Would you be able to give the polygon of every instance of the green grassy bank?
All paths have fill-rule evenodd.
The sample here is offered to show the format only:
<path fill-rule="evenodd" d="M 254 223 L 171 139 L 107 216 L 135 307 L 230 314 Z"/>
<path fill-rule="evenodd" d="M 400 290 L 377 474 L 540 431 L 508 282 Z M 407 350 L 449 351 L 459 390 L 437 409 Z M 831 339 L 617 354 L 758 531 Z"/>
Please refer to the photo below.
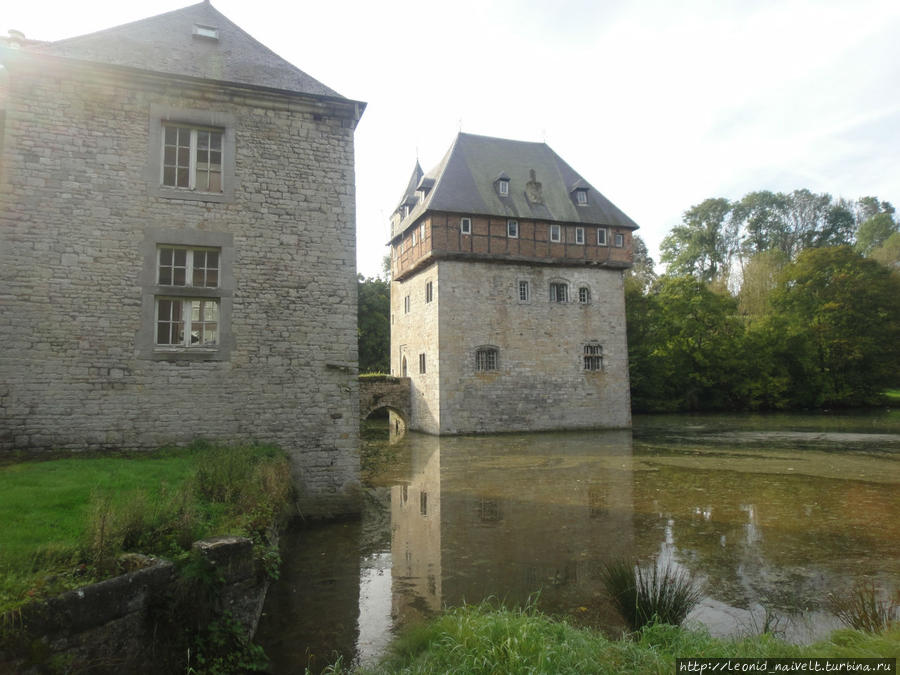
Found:
<path fill-rule="evenodd" d="M 224 533 L 249 536 L 264 547 L 264 534 L 287 502 L 291 484 L 288 462 L 282 451 L 269 446 L 226 447 L 197 443 L 185 449 L 166 449 L 145 455 L 110 457 L 80 457 L 18 463 L 0 467 L 0 597 L 0 612 L 16 607 L 33 598 L 47 596 L 107 577 L 118 572 L 117 559 L 122 552 L 134 552 L 178 559 L 185 557 L 193 540 Z"/>
<path fill-rule="evenodd" d="M 712 638 L 707 633 L 665 625 L 652 625 L 627 638 L 612 640 L 593 630 L 575 627 L 530 609 L 512 610 L 483 604 L 450 610 L 430 623 L 414 628 L 395 640 L 387 657 L 374 670 L 354 672 L 381 673 L 537 674 L 588 673 L 619 675 L 656 673 L 669 675 L 675 672 L 675 659 L 682 657 L 719 657 L 748 658 L 809 657 L 828 658 L 895 657 L 900 651 L 900 625 L 879 635 L 850 630 L 835 631 L 827 641 L 805 646 L 792 645 L 766 634 L 730 640 Z M 338 662 L 325 672 L 349 672 Z"/>

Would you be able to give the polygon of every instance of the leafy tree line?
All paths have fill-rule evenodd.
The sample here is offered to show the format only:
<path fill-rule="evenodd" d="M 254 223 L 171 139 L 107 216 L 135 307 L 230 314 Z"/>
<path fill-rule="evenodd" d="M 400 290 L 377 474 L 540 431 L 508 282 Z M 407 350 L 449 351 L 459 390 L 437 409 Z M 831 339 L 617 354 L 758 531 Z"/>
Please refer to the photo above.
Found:
<path fill-rule="evenodd" d="M 625 283 L 633 409 L 637 411 L 774 409 L 877 404 L 885 388 L 900 386 L 900 232 L 892 205 L 869 196 L 852 203 L 798 189 L 791 193 L 753 192 L 736 202 L 712 198 L 690 208 L 661 244 L 661 259 L 668 264 L 666 275 L 657 278 L 643 242 L 635 238 L 635 266 Z"/>
<path fill-rule="evenodd" d="M 375 372 L 388 373 L 390 369 L 389 357 L 390 351 L 390 282 L 378 277 L 365 278 L 361 273 L 358 277 L 358 331 L 359 369 L 361 373 Z"/>

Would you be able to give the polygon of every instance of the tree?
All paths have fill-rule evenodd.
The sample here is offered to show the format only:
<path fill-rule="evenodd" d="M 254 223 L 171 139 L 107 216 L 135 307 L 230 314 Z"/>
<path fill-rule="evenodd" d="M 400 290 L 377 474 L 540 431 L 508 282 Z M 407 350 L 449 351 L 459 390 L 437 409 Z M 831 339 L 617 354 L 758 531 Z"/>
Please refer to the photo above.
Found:
<path fill-rule="evenodd" d="M 702 281 L 711 281 L 727 276 L 732 255 L 736 251 L 738 238 L 737 223 L 730 219 L 731 204 L 726 198 L 712 198 L 692 207 L 683 214 L 681 225 L 674 227 L 661 243 L 661 261 L 668 265 L 667 273 L 675 276 L 690 275 Z"/>
<path fill-rule="evenodd" d="M 882 212 L 874 215 L 860 224 L 857 233 L 855 249 L 861 254 L 866 255 L 886 242 L 892 235 L 898 231 L 898 223 L 894 221 L 891 214 L 887 212 Z"/>
<path fill-rule="evenodd" d="M 358 332 L 359 366 L 360 372 L 390 372 L 390 286 L 388 282 L 376 277 L 367 279 L 358 274 Z"/>
<path fill-rule="evenodd" d="M 654 268 L 655 266 L 654 262 L 643 239 L 638 235 L 634 235 L 632 247 L 633 249 L 633 266 L 627 271 L 626 276 L 635 279 L 640 285 L 642 289 L 648 288 L 657 278 Z"/>
<path fill-rule="evenodd" d="M 795 393 L 795 399 L 814 405 L 862 405 L 877 401 L 884 389 L 900 383 L 900 278 L 875 261 L 864 258 L 847 246 L 806 250 L 786 268 L 772 297 L 773 308 L 789 323 L 791 336 L 805 339 L 809 356 L 805 373 L 795 376 L 795 385 L 806 389 Z"/>
<path fill-rule="evenodd" d="M 738 296 L 740 312 L 745 315 L 756 316 L 761 316 L 767 313 L 770 293 L 776 288 L 780 273 L 789 261 L 786 255 L 779 249 L 770 249 L 758 253 L 751 258 L 745 266 L 743 270 L 741 287 Z"/>
<path fill-rule="evenodd" d="M 873 259 L 892 270 L 896 273 L 900 273 L 900 232 L 895 232 L 886 239 L 882 245 L 872 250 L 869 256 Z"/>
<path fill-rule="evenodd" d="M 736 301 L 728 295 L 713 292 L 707 284 L 689 276 L 673 277 L 668 275 L 661 278 L 650 293 L 642 294 L 636 284 L 626 285 L 626 303 L 633 406 L 638 410 L 734 409 L 743 406 L 736 396 L 742 375 L 742 347 L 743 325 L 736 315 Z"/>
<path fill-rule="evenodd" d="M 742 250 L 750 256 L 775 248 L 782 249 L 787 227 L 784 217 L 788 207 L 788 197 L 782 193 L 774 193 L 770 191 L 750 192 L 734 204 L 733 215 L 734 220 L 743 231 Z"/>

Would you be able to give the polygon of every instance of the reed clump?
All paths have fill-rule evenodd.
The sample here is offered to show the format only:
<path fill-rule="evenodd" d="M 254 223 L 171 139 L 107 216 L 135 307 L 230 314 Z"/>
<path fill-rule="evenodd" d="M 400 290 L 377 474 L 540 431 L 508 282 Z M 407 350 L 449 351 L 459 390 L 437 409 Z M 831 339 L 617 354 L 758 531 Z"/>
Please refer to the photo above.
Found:
<path fill-rule="evenodd" d="M 631 630 L 636 631 L 652 623 L 668 624 L 679 626 L 702 599 L 702 591 L 697 582 L 687 571 L 680 569 L 671 561 L 664 563 L 657 561 L 647 565 L 619 559 L 606 565 L 600 574 L 608 596 Z"/>
<path fill-rule="evenodd" d="M 900 621 L 900 590 L 896 591 L 894 599 L 890 599 L 886 594 L 882 594 L 873 582 L 869 580 L 865 580 L 856 583 L 848 592 L 841 594 L 830 594 L 828 605 L 832 612 L 847 626 L 859 631 L 876 634 L 883 633 L 893 624 Z"/>

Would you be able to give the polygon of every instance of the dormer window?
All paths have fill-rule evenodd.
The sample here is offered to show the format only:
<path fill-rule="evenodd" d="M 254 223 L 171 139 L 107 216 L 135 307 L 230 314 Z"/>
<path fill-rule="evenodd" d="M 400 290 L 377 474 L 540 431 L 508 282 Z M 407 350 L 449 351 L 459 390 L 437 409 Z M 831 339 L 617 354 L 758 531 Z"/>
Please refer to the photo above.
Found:
<path fill-rule="evenodd" d="M 588 204 L 588 197 L 586 189 L 577 189 L 575 192 L 576 202 L 579 206 Z"/>
<path fill-rule="evenodd" d="M 498 176 L 495 181 L 496 188 L 498 193 L 501 197 L 507 197 L 509 194 L 509 184 L 510 178 L 505 172 L 501 172 Z"/>
<path fill-rule="evenodd" d="M 198 24 L 194 24 L 192 31 L 192 35 L 195 37 L 218 41 L 219 37 L 219 32 L 217 28 Z"/>

